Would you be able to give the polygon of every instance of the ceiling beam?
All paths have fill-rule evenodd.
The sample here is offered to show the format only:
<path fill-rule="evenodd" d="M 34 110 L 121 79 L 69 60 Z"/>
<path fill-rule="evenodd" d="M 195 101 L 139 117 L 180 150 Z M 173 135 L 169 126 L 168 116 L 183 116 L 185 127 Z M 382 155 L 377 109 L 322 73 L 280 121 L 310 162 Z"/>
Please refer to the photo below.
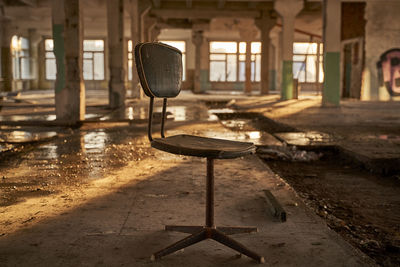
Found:
<path fill-rule="evenodd" d="M 158 17 L 164 18 L 166 19 L 170 18 L 183 19 L 211 19 L 217 17 L 234 17 L 257 18 L 261 17 L 260 11 L 254 10 L 227 10 L 205 9 L 194 9 L 190 10 L 184 9 L 151 9 L 150 13 Z"/>
<path fill-rule="evenodd" d="M 31 7 L 37 7 L 37 0 L 21 0 L 19 1 Z"/>
<path fill-rule="evenodd" d="M 161 6 L 161 0 L 154 0 L 152 1 L 155 8 L 160 8 Z"/>

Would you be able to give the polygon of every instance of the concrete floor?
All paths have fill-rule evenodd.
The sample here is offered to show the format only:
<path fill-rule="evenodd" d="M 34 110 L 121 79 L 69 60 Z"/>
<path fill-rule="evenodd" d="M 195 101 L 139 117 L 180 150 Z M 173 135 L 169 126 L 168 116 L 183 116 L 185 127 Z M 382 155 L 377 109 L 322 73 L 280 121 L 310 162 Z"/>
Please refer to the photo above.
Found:
<path fill-rule="evenodd" d="M 80 129 L 70 130 L 57 127 L 50 128 L 58 135 L 42 143 L 33 143 L 14 154 L 4 154 L 0 168 L 3 178 L 0 183 L 3 196 L 7 196 L 0 208 L 0 266 L 189 266 L 252 266 L 257 264 L 245 256 L 237 257 L 237 253 L 213 241 L 205 241 L 155 262 L 150 262 L 150 254 L 182 238 L 183 234 L 162 231 L 164 224 L 202 224 L 204 220 L 205 190 L 205 159 L 177 156 L 150 149 L 146 136 L 145 125 L 117 121 L 86 124 Z M 304 204 L 291 187 L 287 184 L 256 156 L 249 156 L 242 159 L 216 161 L 216 225 L 257 226 L 259 233 L 235 235 L 236 239 L 264 256 L 269 266 L 374 266 L 370 259 L 344 241 Z M 276 145 L 281 143 L 272 136 L 265 134 L 253 134 L 253 130 L 237 132 L 222 126 L 216 118 L 199 99 L 209 102 L 225 101 L 228 96 L 196 96 L 184 93 L 182 97 L 172 102 L 170 112 L 175 118 L 168 122 L 167 136 L 179 132 L 234 139 L 255 141 L 262 145 Z M 257 108 L 275 119 L 286 123 L 292 118 L 292 124 L 301 123 L 299 110 L 319 110 L 316 99 L 302 100 L 304 107 L 285 109 L 285 103 L 277 101 L 276 97 L 257 97 L 229 96 L 231 106 L 244 110 Z M 51 92 L 47 98 L 38 98 L 32 95 L 21 97 L 22 103 L 8 102 L 1 112 L 2 120 L 11 119 L 13 115 L 31 114 L 31 118 L 37 113 L 38 117 L 52 115 Z M 270 189 L 289 214 L 287 222 L 281 223 L 271 216 L 263 198 L 263 189 Z M 113 114 L 103 106 L 105 102 L 101 95 L 93 95 L 89 113 L 106 119 L 113 118 Z M 132 101 L 124 114 L 130 119 L 145 117 L 147 103 Z M 2 133 L 23 130 L 38 132 L 38 127 L 18 127 L 2 125 Z M 391 123 L 400 121 L 395 113 L 385 114 Z M 351 102 L 346 102 L 340 110 L 354 110 Z M 337 110 L 327 109 L 328 113 L 337 114 Z M 397 142 L 397 138 L 389 138 L 389 142 Z M 341 145 L 347 137 L 340 136 Z M 316 125 L 310 130 L 322 130 Z M 364 129 L 369 129 L 367 121 Z M 380 134 L 375 138 L 382 139 Z"/>

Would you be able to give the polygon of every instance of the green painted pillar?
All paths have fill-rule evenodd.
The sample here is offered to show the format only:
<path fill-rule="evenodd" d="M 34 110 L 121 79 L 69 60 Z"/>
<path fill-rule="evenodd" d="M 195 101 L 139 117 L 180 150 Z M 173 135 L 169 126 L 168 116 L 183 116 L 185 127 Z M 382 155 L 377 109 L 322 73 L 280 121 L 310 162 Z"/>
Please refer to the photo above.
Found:
<path fill-rule="evenodd" d="M 324 52 L 324 70 L 325 72 L 322 95 L 322 102 L 323 106 L 340 106 L 340 52 Z"/>
<path fill-rule="evenodd" d="M 270 33 L 272 29 L 276 24 L 276 18 L 272 18 L 269 13 L 263 10 L 261 19 L 257 19 L 256 22 L 257 27 L 260 29 L 262 49 L 261 47 L 261 82 L 260 80 L 261 85 L 260 94 L 263 95 L 268 95 L 270 90 L 270 75 L 270 63 L 272 56 L 270 53 L 271 42 L 270 37 Z"/>
<path fill-rule="evenodd" d="M 125 24 L 124 21 L 124 0 L 117 0 L 115 1 L 107 1 L 107 25 L 108 49 L 109 59 L 108 61 L 110 77 L 109 84 L 109 106 L 114 109 L 120 107 L 122 111 L 125 106 L 127 78 L 127 62 L 126 45 L 124 33 Z"/>
<path fill-rule="evenodd" d="M 1 85 L 0 90 L 7 91 L 12 91 L 13 74 L 12 69 L 12 63 L 11 42 L 12 34 L 9 29 L 11 28 L 10 23 L 3 18 L 0 18 L 0 22 L 1 32 L 0 30 L 1 38 L 1 56 L 0 54 L 1 62 L 1 77 L 3 80 Z"/>
<path fill-rule="evenodd" d="M 54 52 L 56 60 L 56 69 L 57 67 L 55 86 L 55 93 L 56 95 L 62 91 L 65 86 L 65 57 L 64 40 L 63 36 L 64 32 L 64 24 L 53 24 L 53 36 Z"/>
<path fill-rule="evenodd" d="M 285 60 L 283 61 L 282 70 L 282 87 L 281 96 L 282 100 L 286 100 L 294 98 L 293 97 L 293 70 L 292 72 L 293 66 L 293 61 L 291 60 Z"/>
<path fill-rule="evenodd" d="M 341 17 L 341 1 L 333 0 L 324 0 L 323 5 L 323 19 L 324 25 L 323 29 L 324 49 L 324 80 L 322 94 L 322 106 L 328 107 L 333 106 L 340 106 L 340 85 L 341 81 L 340 72 L 340 63 L 341 37 L 340 33 L 341 23 L 340 25 Z"/>
<path fill-rule="evenodd" d="M 282 29 L 282 74 L 281 95 L 281 99 L 284 100 L 293 99 L 293 51 L 294 29 L 294 25 L 296 16 L 303 8 L 303 0 L 276 0 L 274 4 L 274 9 L 278 12 L 282 19 L 283 24 Z"/>
<path fill-rule="evenodd" d="M 201 50 L 203 42 L 203 31 L 193 31 L 192 34 L 192 41 L 195 46 L 195 66 L 194 81 L 194 85 L 193 92 L 196 93 L 202 93 L 201 70 Z"/>
<path fill-rule="evenodd" d="M 54 51 L 56 59 L 57 73 L 55 85 L 55 93 L 56 115 L 57 120 L 63 121 L 67 124 L 76 124 L 85 119 L 85 88 L 83 80 L 83 25 L 81 0 L 53 0 L 52 16 L 53 28 Z"/>

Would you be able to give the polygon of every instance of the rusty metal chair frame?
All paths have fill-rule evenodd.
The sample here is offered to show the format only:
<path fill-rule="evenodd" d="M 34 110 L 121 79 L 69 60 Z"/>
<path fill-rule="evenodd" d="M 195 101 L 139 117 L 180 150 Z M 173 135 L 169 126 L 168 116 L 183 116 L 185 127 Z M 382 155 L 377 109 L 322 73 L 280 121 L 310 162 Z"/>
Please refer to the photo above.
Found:
<path fill-rule="evenodd" d="M 150 257 L 153 261 L 206 239 L 213 239 L 220 243 L 233 249 L 242 254 L 246 255 L 260 263 L 264 263 L 264 258 L 228 236 L 233 234 L 257 232 L 257 227 L 216 227 L 214 221 L 214 160 L 220 158 L 236 158 L 247 154 L 254 153 L 255 148 L 252 143 L 248 143 L 201 137 L 183 135 L 177 136 L 178 140 L 166 138 L 164 132 L 166 116 L 167 97 L 175 97 L 180 91 L 180 83 L 178 84 L 179 88 L 174 92 L 165 94 L 160 91 L 154 90 L 148 82 L 146 75 L 147 75 L 143 60 L 150 60 L 148 59 L 143 59 L 142 50 L 144 46 L 146 50 L 145 54 L 151 58 L 151 51 L 161 49 L 165 53 L 171 53 L 171 57 L 176 61 L 172 63 L 178 66 L 173 70 L 172 75 L 177 75 L 172 82 L 181 81 L 182 69 L 181 52 L 175 48 L 161 43 L 140 43 L 135 48 L 135 57 L 139 78 L 143 89 L 146 95 L 150 97 L 149 109 L 148 132 L 148 137 L 153 147 L 171 153 L 190 156 L 207 157 L 207 163 L 206 198 L 205 226 L 171 225 L 166 225 L 164 230 L 171 231 L 175 231 L 192 234 L 185 238 L 155 253 Z M 211 149 L 206 149 L 200 152 L 192 148 L 187 148 L 178 143 L 187 139 L 190 141 L 192 139 L 201 142 L 211 142 L 222 143 L 233 147 L 232 151 L 220 151 L 216 152 Z M 155 97 L 163 98 L 161 128 L 160 130 L 161 138 L 154 139 L 152 135 L 153 112 L 154 100 Z M 157 69 L 159 64 L 164 64 L 162 60 L 155 64 L 149 66 Z M 170 143 L 166 142 L 171 139 Z"/>

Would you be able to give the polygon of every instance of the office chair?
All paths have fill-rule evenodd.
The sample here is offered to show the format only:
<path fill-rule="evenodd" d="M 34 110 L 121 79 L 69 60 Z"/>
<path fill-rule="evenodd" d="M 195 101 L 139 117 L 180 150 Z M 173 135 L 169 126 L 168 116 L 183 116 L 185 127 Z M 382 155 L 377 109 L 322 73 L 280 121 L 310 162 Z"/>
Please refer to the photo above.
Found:
<path fill-rule="evenodd" d="M 151 257 L 152 261 L 209 238 L 213 239 L 261 263 L 264 263 L 264 258 L 228 236 L 228 235 L 240 233 L 248 233 L 257 231 L 256 227 L 216 227 L 214 223 L 214 161 L 217 159 L 231 159 L 251 154 L 255 152 L 255 147 L 253 143 L 232 141 L 220 139 L 203 137 L 183 134 L 166 137 L 164 131 L 166 113 L 167 99 L 176 97 L 180 93 L 180 89 L 182 81 L 182 54 L 178 49 L 162 43 L 141 43 L 135 46 L 135 57 L 136 65 L 140 82 L 145 94 L 150 98 L 148 128 L 148 136 L 152 147 L 167 152 L 175 154 L 182 155 L 207 158 L 206 206 L 205 222 L 204 226 L 182 226 L 169 225 L 165 226 L 165 230 L 182 232 L 192 234 L 187 237 L 155 253 Z M 152 123 L 154 98 L 163 98 L 162 116 L 161 125 L 161 138 L 153 138 L 152 133 Z"/>

